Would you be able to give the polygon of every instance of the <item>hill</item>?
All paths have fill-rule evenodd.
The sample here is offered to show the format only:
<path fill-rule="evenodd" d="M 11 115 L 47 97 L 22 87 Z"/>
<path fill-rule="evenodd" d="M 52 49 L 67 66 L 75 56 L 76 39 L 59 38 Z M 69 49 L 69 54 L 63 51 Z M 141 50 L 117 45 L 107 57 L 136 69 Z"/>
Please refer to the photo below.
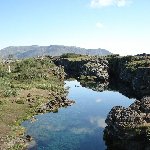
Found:
<path fill-rule="evenodd" d="M 7 47 L 3 49 L 0 50 L 0 57 L 2 58 L 6 58 L 10 55 L 12 55 L 16 58 L 26 58 L 40 56 L 44 55 L 59 56 L 66 53 L 72 53 L 84 55 L 92 55 L 90 56 L 96 55 L 100 55 L 105 56 L 103 55 L 108 55 L 113 54 L 107 50 L 103 49 L 88 49 L 72 46 L 53 45 L 47 46 L 43 46 L 33 45 L 31 46 L 13 46 Z"/>

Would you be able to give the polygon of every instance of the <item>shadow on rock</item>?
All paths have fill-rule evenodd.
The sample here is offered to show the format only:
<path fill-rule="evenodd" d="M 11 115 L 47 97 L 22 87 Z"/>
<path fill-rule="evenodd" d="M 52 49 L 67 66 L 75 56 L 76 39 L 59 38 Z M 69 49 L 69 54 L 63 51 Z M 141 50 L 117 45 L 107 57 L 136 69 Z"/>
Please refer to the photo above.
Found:
<path fill-rule="evenodd" d="M 107 149 L 105 150 L 150 150 L 150 143 L 144 141 L 132 140 L 116 140 L 110 139 L 109 141 L 107 140 L 106 139 L 105 143 L 107 147 Z"/>

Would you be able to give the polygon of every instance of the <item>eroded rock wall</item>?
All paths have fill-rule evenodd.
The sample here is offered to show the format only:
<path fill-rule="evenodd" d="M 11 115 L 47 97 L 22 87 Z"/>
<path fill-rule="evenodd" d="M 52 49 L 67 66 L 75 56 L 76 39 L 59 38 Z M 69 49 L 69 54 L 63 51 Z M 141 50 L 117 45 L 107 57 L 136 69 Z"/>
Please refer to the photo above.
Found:
<path fill-rule="evenodd" d="M 128 84 L 135 92 L 136 93 L 140 96 L 150 95 L 150 57 L 148 56 L 128 56 L 124 57 L 114 57 L 108 58 L 109 66 L 109 74 L 110 78 L 115 78 L 120 80 L 126 84 Z"/>
<path fill-rule="evenodd" d="M 97 57 L 88 57 L 90 58 L 77 60 L 73 59 L 55 59 L 54 62 L 58 65 L 64 66 L 65 72 L 70 76 L 72 76 L 80 78 L 85 78 L 94 80 L 99 81 L 107 81 L 109 79 L 108 66 L 108 61 L 106 59 Z"/>
<path fill-rule="evenodd" d="M 129 86 L 133 89 L 135 93 L 141 97 L 145 95 L 150 95 L 150 56 L 130 56 L 122 57 L 114 55 L 110 56 L 104 57 L 88 57 L 88 56 L 80 58 L 81 57 L 73 58 L 63 58 L 59 57 L 54 59 L 55 64 L 63 66 L 65 71 L 68 75 L 69 77 L 71 76 L 82 79 L 94 80 L 100 82 L 104 82 L 109 80 L 110 79 L 114 79 L 121 80 L 117 82 L 123 82 Z"/>

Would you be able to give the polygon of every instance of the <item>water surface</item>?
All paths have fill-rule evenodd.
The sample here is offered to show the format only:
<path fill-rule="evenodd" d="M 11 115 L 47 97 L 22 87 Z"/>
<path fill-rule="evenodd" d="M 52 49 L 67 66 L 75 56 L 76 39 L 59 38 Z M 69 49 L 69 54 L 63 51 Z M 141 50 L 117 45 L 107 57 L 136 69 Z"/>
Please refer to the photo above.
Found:
<path fill-rule="evenodd" d="M 107 115 L 113 106 L 121 105 L 127 107 L 135 100 L 124 96 L 120 92 L 109 91 L 97 92 L 87 88 L 81 86 L 79 82 L 75 80 L 76 81 L 66 81 L 65 87 L 70 87 L 69 90 L 68 98 L 76 101 L 76 103 L 70 107 L 64 108 L 59 109 L 59 113 L 48 113 L 41 115 L 37 115 L 36 117 L 38 120 L 32 124 L 30 121 L 24 121 L 23 126 L 27 128 L 27 134 L 31 135 L 35 140 L 34 146 L 28 149 L 32 150 L 36 149 L 41 150 L 102 150 L 106 149 L 105 143 L 103 140 L 103 131 L 106 125 L 105 120 Z"/>

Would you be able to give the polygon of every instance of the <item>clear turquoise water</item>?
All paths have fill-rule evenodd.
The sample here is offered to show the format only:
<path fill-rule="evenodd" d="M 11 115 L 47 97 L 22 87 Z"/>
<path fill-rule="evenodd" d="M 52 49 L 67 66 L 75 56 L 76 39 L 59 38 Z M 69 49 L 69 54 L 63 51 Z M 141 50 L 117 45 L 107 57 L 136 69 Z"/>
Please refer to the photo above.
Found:
<path fill-rule="evenodd" d="M 29 150 L 36 150 L 34 149 L 41 150 L 102 150 L 106 149 L 105 143 L 103 140 L 103 131 L 106 125 L 105 120 L 107 115 L 113 106 L 117 106 L 119 105 L 127 107 L 132 103 L 133 103 L 134 99 L 130 99 L 124 96 L 118 92 L 110 91 L 97 92 L 87 88 L 81 86 L 79 82 L 75 81 L 66 81 L 66 87 L 69 86 L 69 91 L 68 98 L 76 101 L 75 105 L 65 108 L 61 108 L 58 113 L 48 113 L 41 115 L 37 115 L 36 117 L 38 120 L 32 124 L 30 121 L 25 121 L 22 125 L 27 128 L 27 134 L 31 135 L 35 140 L 32 145 L 33 147 Z"/>

